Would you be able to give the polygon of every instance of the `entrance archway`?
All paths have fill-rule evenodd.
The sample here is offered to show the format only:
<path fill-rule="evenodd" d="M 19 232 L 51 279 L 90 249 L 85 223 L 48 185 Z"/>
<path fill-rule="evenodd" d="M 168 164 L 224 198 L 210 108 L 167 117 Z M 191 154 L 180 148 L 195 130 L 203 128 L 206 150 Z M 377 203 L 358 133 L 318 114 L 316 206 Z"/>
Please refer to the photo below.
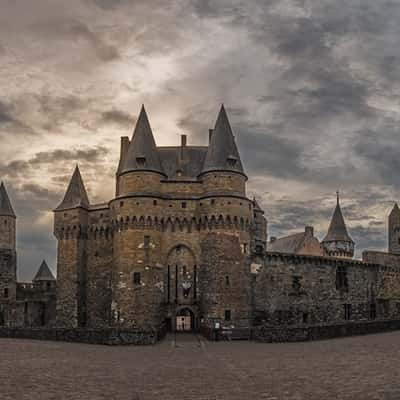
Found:
<path fill-rule="evenodd" d="M 191 332 L 195 330 L 196 328 L 196 322 L 195 315 L 191 309 L 187 307 L 183 307 L 177 311 L 175 319 L 175 330 L 178 332 Z"/>

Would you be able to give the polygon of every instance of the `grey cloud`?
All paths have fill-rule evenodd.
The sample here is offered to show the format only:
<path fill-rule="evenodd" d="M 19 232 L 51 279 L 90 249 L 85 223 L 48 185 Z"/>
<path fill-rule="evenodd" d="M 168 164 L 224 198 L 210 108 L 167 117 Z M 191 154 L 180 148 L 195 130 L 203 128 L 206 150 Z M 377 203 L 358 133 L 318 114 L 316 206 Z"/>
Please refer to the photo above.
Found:
<path fill-rule="evenodd" d="M 127 126 L 132 127 L 135 123 L 137 118 L 123 111 L 115 109 L 110 109 L 112 110 L 105 111 L 101 113 L 101 122 L 113 124 L 117 124 L 123 126 Z"/>

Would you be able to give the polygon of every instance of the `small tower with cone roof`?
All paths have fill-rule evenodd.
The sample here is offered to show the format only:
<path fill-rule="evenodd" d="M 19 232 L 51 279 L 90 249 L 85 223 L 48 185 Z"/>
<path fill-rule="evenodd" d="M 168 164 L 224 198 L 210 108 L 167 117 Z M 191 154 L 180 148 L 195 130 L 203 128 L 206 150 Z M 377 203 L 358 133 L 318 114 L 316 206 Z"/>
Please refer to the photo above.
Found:
<path fill-rule="evenodd" d="M 396 202 L 393 208 L 389 215 L 388 220 L 388 251 L 393 254 L 400 255 L 400 208 Z"/>
<path fill-rule="evenodd" d="M 35 286 L 45 290 L 49 290 L 55 287 L 56 281 L 56 280 L 45 260 L 43 260 L 35 276 L 32 281 Z"/>
<path fill-rule="evenodd" d="M 79 327 L 85 325 L 86 317 L 86 297 L 87 241 L 88 211 L 90 204 L 80 171 L 77 165 L 73 174 L 63 199 L 59 205 L 55 210 L 54 229 L 54 233 L 58 241 L 57 277 L 58 275 L 57 294 L 57 324 L 61 327 Z"/>
<path fill-rule="evenodd" d="M 325 237 L 322 242 L 322 246 L 324 251 L 326 255 L 334 257 L 347 258 L 352 258 L 354 255 L 354 242 L 348 234 L 346 226 L 341 209 L 340 204 L 339 196 L 339 192 L 337 192 L 337 202 L 335 210 L 331 220 L 327 235 Z"/>
<path fill-rule="evenodd" d="M 166 176 L 162 168 L 154 137 L 145 108 L 143 104 L 137 121 L 131 141 L 126 137 L 121 138 L 121 155 L 117 173 L 117 197 L 138 193 L 158 193 L 160 185 L 160 180 Z"/>
<path fill-rule="evenodd" d="M 210 130 L 210 140 L 202 171 L 199 178 L 201 178 L 209 194 L 217 194 L 221 192 L 227 192 L 238 195 L 245 195 L 246 191 L 245 185 L 247 180 L 233 133 L 224 105 L 222 105 L 218 115 L 214 130 Z"/>
<path fill-rule="evenodd" d="M 8 325 L 11 319 L 12 311 L 12 307 L 16 298 L 16 217 L 4 184 L 2 181 L 0 184 L 0 325 L 4 324 Z"/>

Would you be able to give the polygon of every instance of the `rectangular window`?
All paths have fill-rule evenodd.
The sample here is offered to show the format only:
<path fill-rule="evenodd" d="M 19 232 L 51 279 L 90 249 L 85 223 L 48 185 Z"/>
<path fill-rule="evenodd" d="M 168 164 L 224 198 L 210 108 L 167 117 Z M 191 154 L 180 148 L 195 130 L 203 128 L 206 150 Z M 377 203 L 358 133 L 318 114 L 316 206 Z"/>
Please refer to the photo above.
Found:
<path fill-rule="evenodd" d="M 302 317 L 303 324 L 307 324 L 309 320 L 309 314 L 307 312 L 303 312 Z"/>
<path fill-rule="evenodd" d="M 231 310 L 225 310 L 225 321 L 231 321 Z"/>
<path fill-rule="evenodd" d="M 146 249 L 150 247 L 150 236 L 146 236 L 148 235 L 144 236 L 144 248 Z"/>
<path fill-rule="evenodd" d="M 4 298 L 8 298 L 9 296 L 9 289 L 8 288 L 4 288 Z"/>
<path fill-rule="evenodd" d="M 369 312 L 369 316 L 371 320 L 375 320 L 376 318 L 376 305 L 375 303 L 371 303 L 370 306 Z"/>
<path fill-rule="evenodd" d="M 336 272 L 336 289 L 339 290 L 343 290 L 347 291 L 348 287 L 347 271 L 345 266 L 338 266 Z"/>
<path fill-rule="evenodd" d="M 344 304 L 344 319 L 347 320 L 351 320 L 352 309 L 352 305 L 350 304 Z"/>
<path fill-rule="evenodd" d="M 141 273 L 139 272 L 134 272 L 133 275 L 133 283 L 137 285 L 140 285 L 141 283 Z"/>
<path fill-rule="evenodd" d="M 231 277 L 227 276 L 225 278 L 225 284 L 226 286 L 230 286 L 230 278 Z"/>
<path fill-rule="evenodd" d="M 182 208 L 187 208 L 187 203 L 186 202 L 182 202 L 181 204 Z"/>
<path fill-rule="evenodd" d="M 243 243 L 242 246 L 242 250 L 244 254 L 247 254 L 247 243 Z"/>

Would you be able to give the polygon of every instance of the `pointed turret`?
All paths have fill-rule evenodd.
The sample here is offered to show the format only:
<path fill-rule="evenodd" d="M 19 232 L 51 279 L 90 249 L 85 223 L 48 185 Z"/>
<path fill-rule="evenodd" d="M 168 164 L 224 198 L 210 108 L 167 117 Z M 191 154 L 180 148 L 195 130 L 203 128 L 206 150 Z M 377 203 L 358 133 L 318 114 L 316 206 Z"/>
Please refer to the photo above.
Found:
<path fill-rule="evenodd" d="M 122 174 L 127 172 L 140 170 L 145 171 L 151 171 L 163 173 L 153 134 L 149 122 L 144 106 L 142 106 L 134 131 L 133 136 L 126 154 L 122 167 L 119 172 Z"/>
<path fill-rule="evenodd" d="M 354 243 L 350 236 L 349 236 L 340 206 L 339 194 L 337 191 L 337 202 L 335 210 L 331 220 L 327 235 L 325 237 L 322 242 L 322 245 L 327 255 L 331 256 L 340 257 L 347 257 L 351 258 L 354 254 Z"/>
<path fill-rule="evenodd" d="M 3 182 L 1 182 L 0 187 L 0 216 L 3 216 L 16 217 L 14 212 L 8 195 L 5 186 Z"/>
<path fill-rule="evenodd" d="M 388 220 L 388 249 L 389 253 L 400 255 L 400 208 L 396 202 L 389 215 Z"/>
<path fill-rule="evenodd" d="M 45 260 L 43 260 L 43 261 L 38 270 L 38 271 L 33 279 L 33 282 L 46 281 L 54 281 L 56 280 L 50 269 L 47 264 Z"/>
<path fill-rule="evenodd" d="M 70 182 L 63 200 L 59 206 L 57 207 L 56 211 L 67 209 L 78 208 L 76 207 L 88 208 L 90 203 L 88 197 L 82 178 L 80 172 L 78 165 L 77 165 L 74 172 Z"/>
<path fill-rule="evenodd" d="M 213 171 L 235 171 L 244 174 L 243 168 L 232 130 L 225 109 L 224 105 L 222 105 L 218 116 L 214 130 L 212 132 L 208 149 L 202 173 Z"/>

